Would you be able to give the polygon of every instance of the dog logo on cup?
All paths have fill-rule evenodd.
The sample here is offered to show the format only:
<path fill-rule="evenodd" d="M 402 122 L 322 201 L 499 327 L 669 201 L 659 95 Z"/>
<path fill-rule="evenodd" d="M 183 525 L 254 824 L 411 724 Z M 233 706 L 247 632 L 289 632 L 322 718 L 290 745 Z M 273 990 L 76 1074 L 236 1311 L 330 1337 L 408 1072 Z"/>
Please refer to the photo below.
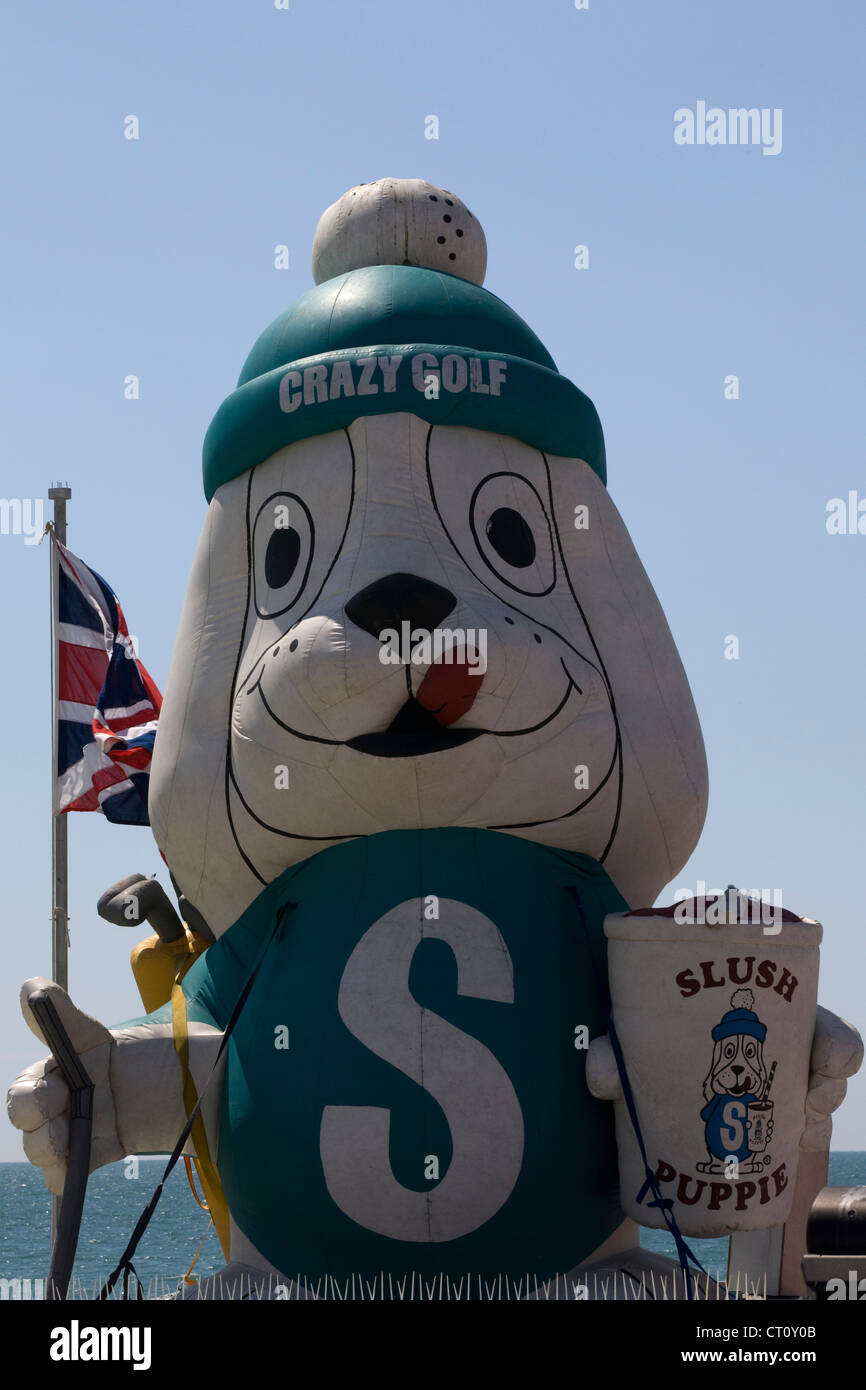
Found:
<path fill-rule="evenodd" d="M 772 1159 L 765 1151 L 773 1133 L 773 1102 L 767 1099 L 776 1063 L 768 1073 L 762 1052 L 767 1030 L 753 1010 L 754 994 L 750 989 L 739 989 L 732 995 L 730 1009 L 712 1031 L 714 1046 L 711 1066 L 703 1085 L 706 1102 L 700 1113 L 705 1125 L 705 1138 L 710 1160 L 696 1165 L 701 1173 L 724 1173 L 731 1158 L 737 1161 L 739 1174 L 760 1172 Z"/>

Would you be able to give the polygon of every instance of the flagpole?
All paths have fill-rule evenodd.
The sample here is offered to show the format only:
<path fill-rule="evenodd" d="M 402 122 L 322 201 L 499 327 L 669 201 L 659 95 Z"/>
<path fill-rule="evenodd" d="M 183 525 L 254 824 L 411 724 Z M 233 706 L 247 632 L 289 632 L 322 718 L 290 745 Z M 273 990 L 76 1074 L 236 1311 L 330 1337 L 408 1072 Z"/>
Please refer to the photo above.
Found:
<path fill-rule="evenodd" d="M 59 568 L 57 552 L 52 544 L 50 554 L 51 698 L 51 750 L 52 890 L 52 921 L 51 976 L 64 990 L 68 989 L 68 883 L 67 816 L 57 814 L 57 783 L 58 751 L 57 746 L 59 677 L 57 623 Z M 65 546 L 67 535 L 66 505 L 72 494 L 69 486 L 57 485 L 48 489 L 48 497 L 53 503 L 53 535 Z M 52 1204 L 52 1244 L 56 1238 L 59 1223 L 61 1199 L 55 1195 Z"/>

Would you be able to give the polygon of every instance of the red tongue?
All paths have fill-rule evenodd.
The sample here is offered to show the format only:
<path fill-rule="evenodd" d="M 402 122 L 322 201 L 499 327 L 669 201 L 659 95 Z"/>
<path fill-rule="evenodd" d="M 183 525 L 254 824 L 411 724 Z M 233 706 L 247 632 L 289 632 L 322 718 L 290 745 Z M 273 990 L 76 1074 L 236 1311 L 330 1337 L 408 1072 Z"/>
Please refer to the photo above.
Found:
<path fill-rule="evenodd" d="M 482 683 L 477 654 L 470 648 L 466 656 L 473 658 L 474 664 L 471 668 L 468 659 L 446 662 L 441 658 L 432 664 L 422 681 L 415 698 L 441 725 L 446 726 L 452 724 L 468 711 L 479 692 Z M 472 674 L 473 670 L 479 674 Z"/>

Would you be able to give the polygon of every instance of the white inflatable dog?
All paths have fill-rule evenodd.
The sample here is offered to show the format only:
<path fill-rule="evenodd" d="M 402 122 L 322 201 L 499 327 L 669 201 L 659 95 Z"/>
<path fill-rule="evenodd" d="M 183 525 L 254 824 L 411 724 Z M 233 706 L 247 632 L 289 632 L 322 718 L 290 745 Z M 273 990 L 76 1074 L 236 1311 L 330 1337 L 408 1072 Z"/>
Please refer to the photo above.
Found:
<path fill-rule="evenodd" d="M 200 1090 L 243 985 L 259 967 L 206 1110 L 207 1141 L 227 1203 L 230 1268 L 295 1278 L 406 1273 L 539 1278 L 574 1269 L 606 1243 L 622 1221 L 610 1109 L 589 1095 L 576 1030 L 605 1031 L 604 914 L 651 902 L 692 853 L 704 819 L 707 789 L 703 743 L 688 684 L 662 611 L 606 488 L 603 442 L 593 404 L 565 379 L 526 323 L 481 286 L 487 251 L 479 224 L 454 194 L 418 180 L 385 180 L 350 191 L 322 217 L 313 253 L 316 286 L 261 336 L 205 441 L 207 516 L 193 565 L 159 726 L 149 802 L 154 835 L 177 881 L 218 939 L 182 980 L 192 1077 Z M 170 1006 L 110 1031 L 83 1016 L 53 987 L 68 1026 L 98 1084 L 93 1165 L 172 1146 L 186 1116 Z M 51 1064 L 36 1064 L 11 1089 L 9 1113 L 54 1192 L 64 1180 L 67 1095 Z M 822 1056 L 823 1076 L 842 1076 L 854 1043 Z"/>

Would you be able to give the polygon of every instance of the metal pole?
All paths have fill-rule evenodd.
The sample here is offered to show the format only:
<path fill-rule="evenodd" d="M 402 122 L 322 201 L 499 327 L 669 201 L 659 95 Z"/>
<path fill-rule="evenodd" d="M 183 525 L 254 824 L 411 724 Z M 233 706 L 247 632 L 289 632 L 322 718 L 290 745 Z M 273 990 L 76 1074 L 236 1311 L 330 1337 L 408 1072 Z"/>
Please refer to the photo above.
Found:
<path fill-rule="evenodd" d="M 56 551 L 52 545 L 50 565 L 51 603 L 51 662 L 52 684 L 51 696 L 52 750 L 51 773 L 52 842 L 52 979 L 68 990 L 68 869 L 66 816 L 57 814 L 57 717 L 59 674 L 57 626 L 59 564 Z M 67 533 L 66 504 L 72 495 L 69 486 L 56 485 L 48 489 L 48 497 L 53 503 L 53 528 L 55 537 L 65 546 Z M 55 1195 L 52 1204 L 52 1243 L 56 1240 L 59 1227 L 61 1199 Z"/>

